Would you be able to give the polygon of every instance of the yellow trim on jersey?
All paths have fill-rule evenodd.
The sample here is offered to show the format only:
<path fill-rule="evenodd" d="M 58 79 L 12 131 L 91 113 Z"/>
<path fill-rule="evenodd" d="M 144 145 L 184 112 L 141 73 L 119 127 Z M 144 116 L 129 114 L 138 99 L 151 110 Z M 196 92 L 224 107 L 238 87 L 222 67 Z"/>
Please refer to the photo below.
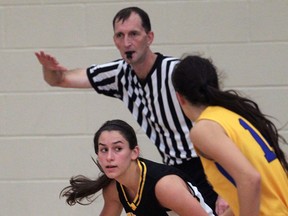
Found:
<path fill-rule="evenodd" d="M 132 209 L 135 211 L 139 204 L 140 204 L 142 197 L 144 187 L 146 179 L 147 169 L 147 168 L 144 162 L 142 162 L 138 159 L 137 161 L 139 169 L 140 169 L 140 176 L 138 190 L 136 195 L 133 201 L 133 202 L 130 203 L 127 197 L 126 193 L 122 184 L 120 184 L 121 189 L 127 203 L 130 207 Z"/>

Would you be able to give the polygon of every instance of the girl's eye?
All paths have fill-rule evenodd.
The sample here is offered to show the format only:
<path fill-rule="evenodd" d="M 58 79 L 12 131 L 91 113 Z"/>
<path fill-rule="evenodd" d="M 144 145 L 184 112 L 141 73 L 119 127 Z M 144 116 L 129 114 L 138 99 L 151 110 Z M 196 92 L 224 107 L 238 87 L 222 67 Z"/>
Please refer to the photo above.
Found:
<path fill-rule="evenodd" d="M 121 147 L 117 147 L 114 149 L 118 152 L 122 150 L 122 148 Z"/>
<path fill-rule="evenodd" d="M 108 151 L 107 150 L 106 148 L 102 148 L 101 150 L 100 148 L 100 152 L 104 153 Z"/>

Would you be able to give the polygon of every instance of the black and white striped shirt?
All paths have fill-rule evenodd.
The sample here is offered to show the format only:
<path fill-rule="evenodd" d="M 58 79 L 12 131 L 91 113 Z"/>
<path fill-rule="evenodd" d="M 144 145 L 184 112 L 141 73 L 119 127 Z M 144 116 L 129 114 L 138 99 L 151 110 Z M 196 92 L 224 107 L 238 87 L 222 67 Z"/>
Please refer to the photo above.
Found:
<path fill-rule="evenodd" d="M 180 164 L 184 161 L 191 159 L 191 157 L 197 157 L 189 137 L 189 130 L 192 125 L 191 121 L 185 117 L 177 100 L 175 92 L 171 80 L 171 76 L 174 66 L 180 61 L 172 57 L 167 57 L 157 53 L 157 58 L 151 70 L 144 83 L 140 81 L 129 64 L 122 59 L 105 64 L 97 65 L 93 65 L 87 69 L 87 74 L 93 88 L 99 93 L 122 100 L 150 139 L 157 147 L 163 159 L 164 163 L 169 165 Z"/>

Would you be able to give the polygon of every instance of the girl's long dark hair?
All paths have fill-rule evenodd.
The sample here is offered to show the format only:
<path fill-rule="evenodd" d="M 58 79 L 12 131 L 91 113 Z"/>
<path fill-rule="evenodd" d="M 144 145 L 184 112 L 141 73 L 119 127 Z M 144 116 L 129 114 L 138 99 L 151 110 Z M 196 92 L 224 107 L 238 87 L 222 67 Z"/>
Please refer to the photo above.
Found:
<path fill-rule="evenodd" d="M 99 176 L 95 181 L 91 179 L 82 175 L 73 176 L 70 180 L 70 185 L 64 188 L 60 193 L 60 197 L 66 197 L 66 202 L 71 206 L 77 203 L 83 205 L 88 205 L 92 203 L 96 199 L 95 196 L 98 192 L 110 184 L 113 180 L 108 178 L 103 172 L 99 163 L 92 158 L 95 164 L 97 165 L 101 172 Z M 103 131 L 119 131 L 124 138 L 128 141 L 130 149 L 134 149 L 137 145 L 137 139 L 136 134 L 134 130 L 130 125 L 125 122 L 121 120 L 112 120 L 104 123 L 100 128 L 94 135 L 94 145 L 95 153 L 98 154 L 98 140 L 100 136 Z"/>
<path fill-rule="evenodd" d="M 264 138 L 268 141 L 269 145 L 273 148 L 286 173 L 288 172 L 288 165 L 283 152 L 279 146 L 280 141 L 287 144 L 285 139 L 279 134 L 276 127 L 268 118 L 268 117 L 261 112 L 258 106 L 254 101 L 242 96 L 236 90 L 228 90 L 224 91 L 220 90 L 216 67 L 213 64 L 211 60 L 195 55 L 188 55 L 181 60 L 181 61 L 175 68 L 172 75 L 172 82 L 176 92 L 177 92 L 186 98 L 191 104 L 198 105 L 217 106 L 221 106 L 234 112 L 245 118 L 256 128 L 257 128 Z"/>
<path fill-rule="evenodd" d="M 94 196 L 98 193 L 98 192 L 104 188 L 109 185 L 112 180 L 107 177 L 102 171 L 99 176 L 96 180 L 93 180 L 87 177 L 82 175 L 78 175 L 70 178 L 70 185 L 66 187 L 61 191 L 60 196 L 62 197 L 66 197 L 66 202 L 71 206 L 76 204 L 77 203 L 83 205 L 88 205 L 92 203 L 97 197 Z M 100 169 L 101 170 L 100 166 L 97 162 L 97 165 Z"/>

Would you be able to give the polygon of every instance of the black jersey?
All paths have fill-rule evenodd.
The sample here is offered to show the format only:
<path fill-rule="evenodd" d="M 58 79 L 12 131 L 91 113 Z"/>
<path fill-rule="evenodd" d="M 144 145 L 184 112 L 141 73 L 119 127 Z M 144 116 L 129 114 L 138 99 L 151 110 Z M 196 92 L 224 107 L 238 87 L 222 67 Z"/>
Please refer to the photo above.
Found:
<path fill-rule="evenodd" d="M 99 93 L 122 100 L 147 135 L 156 146 L 161 154 L 164 163 L 170 165 L 179 164 L 197 156 L 189 137 L 189 131 L 192 126 L 192 122 L 185 116 L 178 102 L 174 88 L 171 81 L 171 77 L 174 67 L 179 61 L 178 59 L 161 55 L 157 52 L 157 58 L 150 72 L 144 81 L 140 81 L 129 64 L 122 59 L 105 64 L 97 65 L 93 65 L 87 69 L 87 75 L 93 88 Z"/>
<path fill-rule="evenodd" d="M 137 194 L 133 200 L 128 200 L 125 190 L 124 186 L 117 182 L 117 188 L 120 200 L 127 214 L 133 216 L 133 215 L 140 216 L 168 216 L 167 211 L 171 211 L 165 208 L 160 205 L 156 197 L 155 192 L 155 187 L 157 182 L 163 177 L 169 175 L 176 175 L 183 179 L 186 182 L 190 189 L 192 194 L 197 198 L 204 209 L 211 215 L 213 215 L 211 209 L 205 204 L 201 195 L 198 191 L 189 181 L 189 177 L 187 176 L 179 170 L 173 167 L 157 163 L 146 159 L 140 158 L 138 161 L 138 165 L 140 169 L 140 179 L 139 186 Z"/>

